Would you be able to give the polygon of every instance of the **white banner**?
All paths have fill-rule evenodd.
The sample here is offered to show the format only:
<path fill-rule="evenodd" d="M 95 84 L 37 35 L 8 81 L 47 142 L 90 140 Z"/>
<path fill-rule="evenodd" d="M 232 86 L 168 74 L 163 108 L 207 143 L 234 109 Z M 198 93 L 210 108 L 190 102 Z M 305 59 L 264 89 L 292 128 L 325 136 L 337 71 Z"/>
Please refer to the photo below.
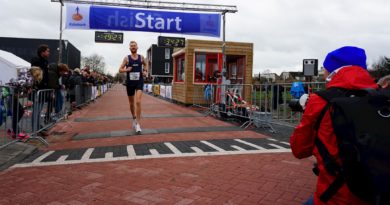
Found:
<path fill-rule="evenodd" d="M 90 5 L 86 5 L 84 4 L 80 5 L 76 4 L 66 4 L 66 23 L 65 28 L 68 29 L 89 29 L 90 27 L 89 23 L 90 9 Z"/>

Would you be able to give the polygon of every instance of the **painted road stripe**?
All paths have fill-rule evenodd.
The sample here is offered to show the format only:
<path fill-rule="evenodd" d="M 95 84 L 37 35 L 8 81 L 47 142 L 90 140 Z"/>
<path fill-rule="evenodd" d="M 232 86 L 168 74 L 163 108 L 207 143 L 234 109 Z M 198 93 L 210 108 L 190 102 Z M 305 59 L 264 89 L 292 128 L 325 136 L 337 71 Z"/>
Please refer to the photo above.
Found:
<path fill-rule="evenodd" d="M 288 149 L 286 148 L 275 144 L 269 143 L 270 146 L 280 149 Z"/>
<path fill-rule="evenodd" d="M 135 158 L 136 156 L 136 155 L 133 145 L 128 145 L 127 148 L 128 156 L 131 158 Z"/>
<path fill-rule="evenodd" d="M 266 149 L 260 146 L 247 142 L 239 139 L 235 139 L 235 141 L 242 143 L 255 148 L 259 150 L 266 150 Z"/>
<path fill-rule="evenodd" d="M 30 163 L 16 164 L 11 168 L 33 167 L 45 166 L 60 165 L 68 165 L 72 164 L 91 163 L 104 162 L 121 161 L 127 160 L 146 159 L 164 158 L 179 157 L 193 157 L 210 156 L 233 155 L 252 154 L 275 153 L 287 153 L 292 151 L 289 149 L 272 149 L 270 150 L 262 150 L 240 151 L 218 152 L 213 152 L 193 153 L 179 154 L 181 155 L 172 154 L 151 156 L 153 155 L 138 156 L 134 158 L 126 157 L 121 157 L 117 159 L 108 159 L 104 158 L 96 159 L 89 159 L 85 161 L 80 160 L 76 160 L 66 161 L 63 163 L 54 162 L 38 163 Z"/>
<path fill-rule="evenodd" d="M 50 151 L 48 152 L 47 152 L 42 155 L 33 161 L 32 163 L 37 163 L 44 159 L 55 152 L 56 151 Z"/>
<path fill-rule="evenodd" d="M 181 153 L 175 146 L 168 142 L 165 142 L 167 143 L 163 143 L 175 154 L 181 154 Z"/>
<path fill-rule="evenodd" d="M 149 149 L 149 150 L 151 154 L 151 155 L 156 156 L 160 155 L 158 151 L 155 149 Z"/>
<path fill-rule="evenodd" d="M 226 152 L 226 151 L 219 147 L 215 145 L 210 143 L 211 142 L 203 141 L 199 141 L 204 144 L 205 144 L 214 149 L 220 152 Z"/>
<path fill-rule="evenodd" d="M 89 159 L 91 155 L 94 150 L 94 148 L 89 148 L 84 154 L 81 159 L 81 161 L 85 161 Z"/>
<path fill-rule="evenodd" d="M 236 145 L 235 145 L 230 146 L 237 150 L 242 151 L 248 151 Z"/>
<path fill-rule="evenodd" d="M 263 138 L 247 138 L 243 139 L 219 139 L 196 141 L 179 141 L 160 143 L 150 143 L 130 145 L 113 146 L 107 147 L 85 148 L 66 150 L 47 151 L 30 163 L 27 162 L 15 165 L 12 167 L 30 167 L 39 166 L 62 165 L 86 163 L 103 162 L 117 161 L 141 159 L 164 158 L 173 157 L 187 157 L 210 156 L 227 155 L 250 154 L 273 153 L 278 153 L 291 152 L 290 149 L 271 143 L 266 143 L 267 140 Z M 79 152 L 84 154 L 78 160 L 74 156 L 71 160 L 67 160 L 68 156 L 62 153 L 67 153 L 71 151 L 73 153 Z M 56 161 L 53 161 L 56 155 L 58 156 L 61 155 Z M 256 144 L 264 144 L 268 149 Z M 188 149 L 192 150 L 194 152 L 188 152 Z M 135 145 L 137 148 L 137 153 L 135 150 Z M 52 158 L 53 160 L 46 160 Z"/>
<path fill-rule="evenodd" d="M 108 152 L 106 153 L 105 154 L 105 158 L 113 158 L 113 152 Z"/>
<path fill-rule="evenodd" d="M 290 146 L 290 143 L 286 142 L 282 142 L 282 140 L 280 143 Z"/>
<path fill-rule="evenodd" d="M 201 154 L 206 153 L 204 151 L 197 147 L 189 147 L 196 152 L 195 156 L 197 154 Z"/>

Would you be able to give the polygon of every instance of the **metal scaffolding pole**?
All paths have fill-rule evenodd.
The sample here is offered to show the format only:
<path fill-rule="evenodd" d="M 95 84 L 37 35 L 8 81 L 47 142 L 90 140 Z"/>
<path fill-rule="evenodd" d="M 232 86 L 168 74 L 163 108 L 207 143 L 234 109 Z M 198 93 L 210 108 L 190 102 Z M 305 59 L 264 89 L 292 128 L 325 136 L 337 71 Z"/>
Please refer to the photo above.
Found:
<path fill-rule="evenodd" d="M 237 12 L 237 6 L 225 5 L 206 4 L 192 3 L 183 3 L 163 1 L 149 0 L 50 0 L 53 2 L 62 2 L 66 3 L 85 4 L 105 5 L 114 6 L 126 7 L 139 8 L 158 9 L 179 10 L 190 10 L 194 11 L 215 12 L 224 12 L 233 13 Z"/>
<path fill-rule="evenodd" d="M 238 11 L 236 6 L 228 5 L 203 4 L 195 3 L 183 3 L 162 1 L 150 0 L 50 0 L 53 2 L 60 2 L 63 6 L 63 3 L 90 4 L 102 5 L 115 6 L 126 7 L 139 8 L 156 9 L 179 10 L 204 11 L 202 12 L 215 12 L 222 13 L 223 21 L 223 26 L 222 37 L 223 35 L 222 52 L 223 57 L 222 62 L 223 72 L 226 72 L 226 39 L 225 35 L 226 25 L 226 13 L 235 13 Z M 62 37 L 62 27 L 60 29 L 60 41 Z M 61 26 L 62 26 L 62 7 L 61 5 Z M 62 47 L 61 41 L 59 46 Z"/>
<path fill-rule="evenodd" d="M 58 56 L 59 54 L 58 59 L 58 64 L 61 63 L 62 59 L 62 34 L 63 30 L 62 28 L 63 12 L 63 5 L 64 5 L 62 0 L 60 0 L 58 1 L 62 4 L 60 4 L 60 34 L 59 39 Z"/>

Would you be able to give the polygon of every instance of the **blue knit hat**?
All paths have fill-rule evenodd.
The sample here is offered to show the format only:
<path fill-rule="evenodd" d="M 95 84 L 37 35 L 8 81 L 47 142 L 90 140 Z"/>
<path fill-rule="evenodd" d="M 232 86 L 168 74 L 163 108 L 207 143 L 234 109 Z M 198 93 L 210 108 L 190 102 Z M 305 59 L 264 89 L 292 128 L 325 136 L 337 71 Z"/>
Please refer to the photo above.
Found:
<path fill-rule="evenodd" d="M 331 52 L 327 54 L 323 64 L 324 68 L 330 73 L 337 69 L 341 67 L 350 65 L 353 66 L 358 66 L 367 69 L 366 60 L 366 55 L 364 50 L 360 48 L 356 47 L 349 46 L 345 46 Z"/>

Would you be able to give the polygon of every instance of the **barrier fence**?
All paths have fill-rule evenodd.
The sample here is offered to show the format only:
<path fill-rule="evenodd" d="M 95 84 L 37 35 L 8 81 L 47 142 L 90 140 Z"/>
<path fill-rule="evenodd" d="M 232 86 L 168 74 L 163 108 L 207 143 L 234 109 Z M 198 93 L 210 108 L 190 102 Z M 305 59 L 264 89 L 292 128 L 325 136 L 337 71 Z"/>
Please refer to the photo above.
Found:
<path fill-rule="evenodd" d="M 96 86 L 80 85 L 75 86 L 75 88 L 71 90 L 60 89 L 56 90 L 50 89 L 36 91 L 28 88 L 11 86 L 0 86 L 0 149 L 18 141 L 22 141 L 26 142 L 30 140 L 38 140 L 43 144 L 48 145 L 47 141 L 38 134 L 49 128 L 62 119 L 67 118 L 68 114 L 73 108 L 82 106 L 94 100 L 105 93 L 112 86 L 108 84 Z"/>
<path fill-rule="evenodd" d="M 222 85 L 209 84 L 207 85 L 194 84 L 192 90 L 192 105 L 203 110 L 206 114 L 210 114 L 222 119 L 233 119 L 242 122 L 242 127 L 248 128 L 251 125 L 258 127 L 269 127 L 272 131 L 276 131 L 272 125 L 275 124 L 281 124 L 287 126 L 295 127 L 302 117 L 302 112 L 293 111 L 289 106 L 290 101 L 294 98 L 290 91 L 294 83 L 281 83 L 277 84 L 244 84 Z M 145 92 L 153 93 L 153 95 L 158 96 L 172 100 L 172 86 L 159 84 L 145 84 L 144 89 Z M 321 82 L 311 82 L 309 83 L 302 83 L 306 93 L 312 93 L 325 88 L 325 83 Z"/>

